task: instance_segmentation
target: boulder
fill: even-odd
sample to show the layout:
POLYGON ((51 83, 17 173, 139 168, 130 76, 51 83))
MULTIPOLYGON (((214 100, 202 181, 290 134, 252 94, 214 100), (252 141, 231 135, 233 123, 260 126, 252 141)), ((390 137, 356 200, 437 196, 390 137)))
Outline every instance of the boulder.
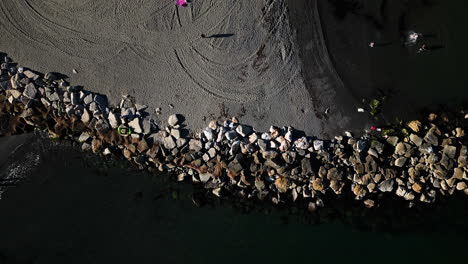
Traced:
POLYGON ((313 147, 315 151, 322 150, 324 146, 324 142, 321 140, 314 140, 313 143, 313 147))
POLYGON ((384 181, 378 185, 379 190, 383 192, 391 192, 393 189, 394 181, 393 179, 389 179, 384 181))
POLYGON ((109 112, 108 116, 108 120, 110 124, 110 126, 114 129, 116 129, 120 124, 120 120, 121 119, 117 118, 116 114, 112 113, 114 112, 109 112))
POLYGON ((243 125, 242 124, 238 126, 237 125, 236 132, 243 137, 245 137, 249 135, 253 132, 253 130, 251 126, 243 125))
POLYGON ((173 127, 179 124, 180 120, 178 115, 174 114, 169 116, 168 121, 169 126, 172 126, 173 127))
POLYGON ((438 146, 438 137, 433 133, 429 131, 426 135, 425 134, 424 141, 425 141, 430 144, 436 146, 438 146))
POLYGON ((395 160, 395 166, 399 167, 403 167, 406 162, 407 158, 405 157, 399 157, 399 158, 395 160))
POLYGON ((243 168, 239 161, 236 159, 232 160, 228 165, 228 168, 236 174, 238 174, 241 170, 242 172, 243 168))
POLYGON ((235 140, 237 138, 237 134, 236 131, 232 130, 229 131, 228 130, 225 134, 225 137, 229 140, 235 140))
POLYGON ((294 142, 294 144, 298 150, 299 149, 305 150, 309 148, 309 146, 310 146, 308 141, 306 137, 302 137, 298 139, 294 142))
POLYGON ((88 132, 82 132, 78 139, 78 142, 82 143, 86 141, 90 138, 90 136, 88 132))
POLYGON ((387 143, 388 143, 393 146, 396 146, 399 140, 399 138, 395 136, 391 136, 387 138, 387 143))
POLYGON ((34 83, 30 83, 26 85, 24 91, 23 90, 23 95, 28 98, 33 99, 36 97, 37 91, 36 87, 35 87, 34 83))
POLYGON ((176 148, 176 143, 173 137, 172 136, 168 136, 163 139, 163 144, 165 148, 171 150, 175 148, 176 148))
POLYGON ((447 145, 446 145, 443 150, 443 153, 449 157, 449 158, 454 159, 456 155, 457 149, 455 146, 447 145))
POLYGON ((208 141, 213 141, 213 137, 214 137, 213 131, 209 128, 208 127, 203 130, 203 134, 207 140, 208 141))
POLYGON ((134 130, 132 131, 136 133, 141 133, 143 132, 141 126, 140 127, 140 122, 139 118, 135 117, 132 121, 128 123, 129 127, 130 127, 134 130))
POLYGON ((197 152, 201 151, 203 147, 203 145, 201 141, 197 139, 191 139, 189 142, 189 149, 194 151, 197 152))
POLYGON ((419 147, 423 143, 423 139, 417 135, 415 134, 411 134, 410 136, 410 140, 417 146, 419 147))
POLYGON ((417 120, 413 120, 413 121, 408 122, 407 126, 413 131, 415 132, 419 132, 421 126, 421 122, 417 120))

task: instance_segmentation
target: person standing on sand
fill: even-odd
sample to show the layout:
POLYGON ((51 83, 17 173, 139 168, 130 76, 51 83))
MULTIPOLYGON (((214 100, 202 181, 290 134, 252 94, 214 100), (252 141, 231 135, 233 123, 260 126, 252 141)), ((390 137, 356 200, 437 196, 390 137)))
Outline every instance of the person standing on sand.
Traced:
POLYGON ((176 0, 175 2, 177 3, 175 4, 181 7, 186 7, 187 5, 187 1, 185 0, 176 0))

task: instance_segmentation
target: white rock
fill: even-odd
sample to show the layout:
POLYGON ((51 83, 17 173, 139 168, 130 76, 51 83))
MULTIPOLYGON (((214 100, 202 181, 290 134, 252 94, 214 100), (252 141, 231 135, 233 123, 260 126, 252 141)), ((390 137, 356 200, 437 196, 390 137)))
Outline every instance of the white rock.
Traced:
POLYGON ((85 132, 81 133, 81 134, 78 139, 78 142, 82 143, 88 140, 90 137, 89 133, 85 132))
POLYGON ((177 116, 178 115, 172 114, 174 115, 170 115, 168 119, 168 123, 170 126, 174 126, 177 125, 180 120, 179 119, 177 116))
POLYGON ((168 136, 163 139, 164 147, 167 149, 171 150, 175 148, 176 146, 176 142, 175 142, 173 137, 172 136, 168 136))
POLYGON ((114 113, 110 112, 109 111, 108 118, 109 122, 111 127, 115 129, 116 128, 119 126, 119 120, 114 113))
POLYGON ((209 128, 208 127, 203 130, 203 134, 208 141, 212 141, 213 139, 213 131, 209 128))
POLYGON ((139 118, 135 118, 130 122, 128 124, 133 130, 133 132, 138 133, 142 133, 142 128, 141 130, 140 122, 139 118))
POLYGON ((266 140, 271 140, 271 137, 269 133, 264 133, 261 135, 261 139, 266 140))
POLYGON ((321 140, 314 140, 313 143, 313 147, 315 151, 322 150, 324 145, 324 142, 321 140))
POLYGON ((85 107, 83 110, 83 113, 81 117, 81 121, 86 124, 91 120, 91 117, 87 109, 85 107))
POLYGON ((309 144, 306 137, 302 137, 298 139, 294 142, 294 143, 296 147, 296 148, 301 149, 305 149, 309 148, 309 144))
POLYGON ((364 112, 366 111, 362 108, 358 108, 357 111, 360 112, 364 112))

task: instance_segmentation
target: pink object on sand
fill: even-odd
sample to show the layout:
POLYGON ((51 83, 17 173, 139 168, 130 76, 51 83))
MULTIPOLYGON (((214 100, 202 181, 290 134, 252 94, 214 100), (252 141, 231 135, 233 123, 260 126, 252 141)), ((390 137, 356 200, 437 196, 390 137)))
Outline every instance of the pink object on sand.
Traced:
POLYGON ((185 0, 176 0, 176 4, 179 6, 184 7, 187 5, 187 1, 185 0))

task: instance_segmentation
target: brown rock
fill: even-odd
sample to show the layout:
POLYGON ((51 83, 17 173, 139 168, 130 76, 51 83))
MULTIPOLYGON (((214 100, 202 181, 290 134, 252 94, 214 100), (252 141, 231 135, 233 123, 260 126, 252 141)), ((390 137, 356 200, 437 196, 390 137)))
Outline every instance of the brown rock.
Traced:
POLYGON ((462 169, 463 168, 458 168, 458 167, 454 169, 454 174, 453 172, 452 178, 459 179, 457 180, 461 180, 463 179, 463 175, 464 173, 462 169))
POLYGON ((414 121, 411 121, 406 125, 410 128, 415 132, 419 132, 421 126, 421 122, 417 120, 412 120, 414 121))
POLYGON ((330 187, 337 195, 341 194, 343 187, 344 187, 344 183, 340 182, 342 181, 335 180, 331 180, 330 183, 330 187))
POLYGON ((368 208, 371 208, 375 206, 375 201, 371 200, 372 199, 368 199, 364 201, 364 205, 368 208))
POLYGON ((358 185, 356 184, 352 189, 352 190, 355 195, 356 196, 360 196, 360 194, 363 189, 364 188, 360 185, 358 185))
POLYGON ((278 177, 275 181, 275 185, 278 190, 281 193, 286 193, 289 187, 289 183, 287 178, 282 177, 278 177))
POLYGON ((333 180, 336 181, 341 181, 342 177, 342 173, 335 168, 332 168, 328 170, 327 175, 327 179, 331 181, 333 180))
POLYGON ((418 183, 414 183, 412 186, 412 188, 415 192, 420 193, 422 189, 422 186, 418 183))
POLYGON ((433 113, 431 113, 430 115, 429 113, 428 120, 432 122, 433 121, 437 118, 437 115, 433 113))
POLYGON ((460 191, 465 190, 467 188, 467 184, 464 182, 458 182, 456 186, 456 189, 460 191))
POLYGON ((131 158, 131 154, 132 154, 128 149, 124 149, 123 152, 124 157, 128 160, 132 159, 131 158))
POLYGON ((102 146, 102 141, 98 139, 93 139, 91 143, 92 149, 93 152, 95 153, 99 152, 102 146))
POLYGON ((465 134, 464 130, 458 127, 455 129, 456 134, 455 132, 456 137, 463 137, 465 134))
POLYGON ((134 144, 127 144, 127 149, 132 153, 136 153, 136 148, 134 144))
POLYGON ((315 178, 312 182, 312 189, 318 191, 323 191, 325 187, 323 183, 322 178, 315 178))
POLYGON ((145 139, 141 139, 138 144, 137 146, 137 150, 141 153, 146 152, 144 151, 148 150, 148 145, 145 139))

